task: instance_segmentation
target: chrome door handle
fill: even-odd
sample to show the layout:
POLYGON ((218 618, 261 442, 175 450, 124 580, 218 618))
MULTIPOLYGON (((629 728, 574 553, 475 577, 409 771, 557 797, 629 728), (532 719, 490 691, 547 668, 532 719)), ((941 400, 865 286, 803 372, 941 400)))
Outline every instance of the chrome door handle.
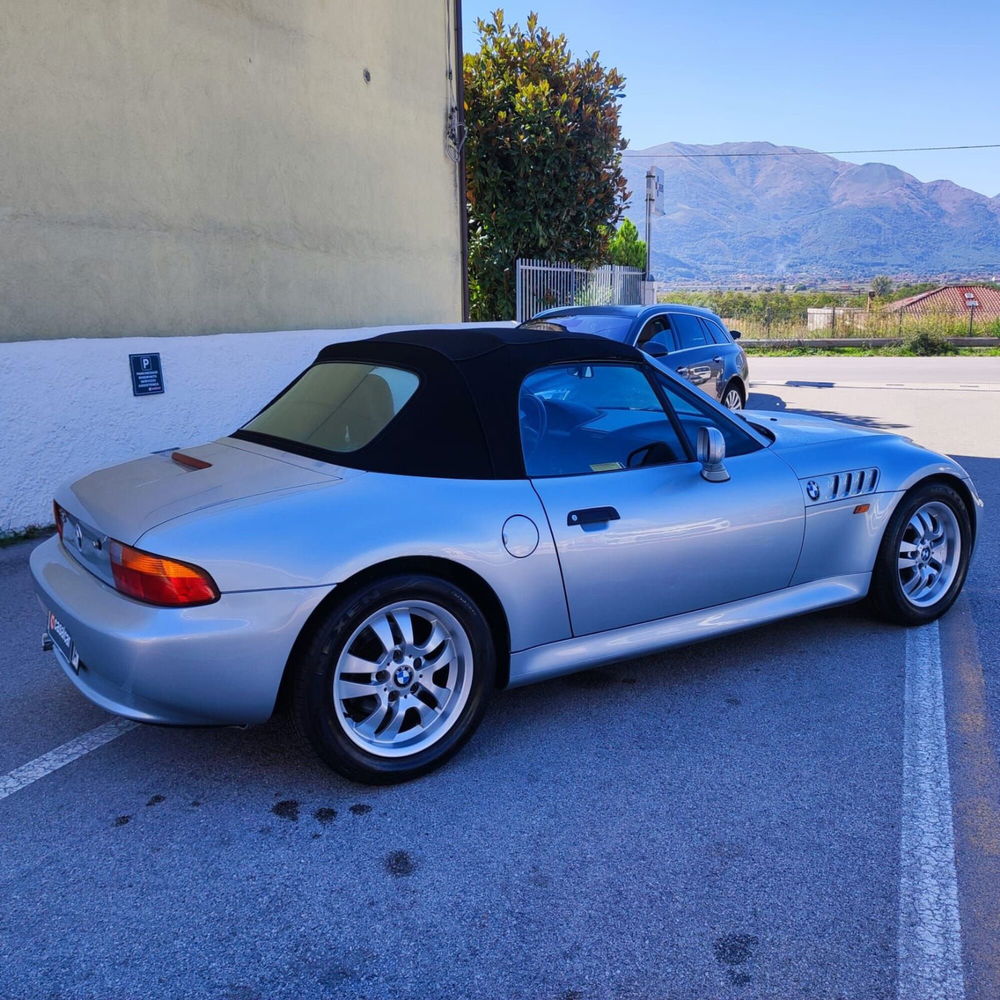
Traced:
POLYGON ((620 519, 620 515, 616 508, 609 506, 604 506, 570 511, 567 516, 567 526, 581 526, 589 524, 605 523, 620 519))
POLYGON ((675 369, 676 373, 682 377, 687 377, 689 373, 689 368, 685 366, 682 366, 675 369))
POLYGON ((720 356, 715 356, 717 357, 713 357, 712 361, 715 363, 721 363, 722 361, 722 357, 720 356))

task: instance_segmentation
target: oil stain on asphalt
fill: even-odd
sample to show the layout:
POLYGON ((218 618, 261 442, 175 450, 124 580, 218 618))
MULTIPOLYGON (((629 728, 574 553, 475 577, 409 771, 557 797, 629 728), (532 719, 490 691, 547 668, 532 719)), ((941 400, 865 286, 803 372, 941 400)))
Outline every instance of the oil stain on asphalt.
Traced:
POLYGON ((757 936, 745 934, 730 934, 717 937, 713 944, 713 950, 717 961, 726 966, 726 970, 732 983, 737 986, 743 986, 750 983, 751 977, 747 972, 739 968, 750 962, 754 955, 754 950, 760 941, 757 936))
POLYGON ((300 805, 297 800, 282 800, 272 806, 271 811, 277 816, 288 821, 297 822, 299 818, 299 809, 300 805))
POLYGON ((417 866, 411 855, 406 851, 400 849, 389 854, 385 860, 385 867, 389 874, 397 877, 410 875, 415 871, 417 866))

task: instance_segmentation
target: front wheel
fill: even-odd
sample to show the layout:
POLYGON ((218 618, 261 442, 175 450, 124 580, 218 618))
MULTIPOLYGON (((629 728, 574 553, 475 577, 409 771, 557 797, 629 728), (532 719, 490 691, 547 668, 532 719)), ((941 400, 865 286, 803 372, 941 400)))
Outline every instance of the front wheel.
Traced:
POLYGON ((435 769, 457 752, 480 722, 495 680, 496 658, 490 629, 481 611, 466 593, 446 580, 420 575, 406 575, 373 582, 331 609, 294 666, 293 713, 297 728, 325 763, 349 779, 367 783, 388 784, 408 780, 435 769))
POLYGON ((956 491, 942 482, 915 486, 900 502, 887 527, 875 565, 869 597, 879 616, 898 624, 919 625, 935 620, 951 607, 961 590, 967 574, 972 540, 971 522, 964 502, 956 491))

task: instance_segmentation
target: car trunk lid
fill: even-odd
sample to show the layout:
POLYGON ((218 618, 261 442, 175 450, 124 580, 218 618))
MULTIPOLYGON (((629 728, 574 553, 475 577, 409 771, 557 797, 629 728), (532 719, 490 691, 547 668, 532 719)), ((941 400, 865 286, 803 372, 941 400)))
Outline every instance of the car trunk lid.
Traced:
POLYGON ((237 499, 327 483, 340 479, 339 468, 262 446, 224 439, 207 444, 178 450, 191 461, 174 461, 171 451, 154 454, 92 473, 59 489, 55 500, 70 514, 74 539, 78 524, 83 538, 73 542, 65 538, 70 552, 77 548, 89 558, 81 559, 88 565, 102 549, 96 542, 108 537, 133 545, 145 531, 176 517, 237 499))

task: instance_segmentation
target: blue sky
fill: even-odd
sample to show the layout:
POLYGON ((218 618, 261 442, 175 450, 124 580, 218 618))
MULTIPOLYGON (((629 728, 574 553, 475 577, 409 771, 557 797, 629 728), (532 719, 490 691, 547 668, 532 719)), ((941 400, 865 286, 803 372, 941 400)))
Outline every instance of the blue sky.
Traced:
MULTIPOLYGON (((628 79, 621 124, 632 148, 639 149, 670 140, 695 143, 758 140, 829 150, 1000 143, 1000 4, 995 0, 970 0, 951 5, 915 0, 842 0, 834 5, 785 0, 673 2, 662 0, 537 0, 529 4, 463 0, 463 22, 466 50, 477 47, 476 19, 503 5, 507 20, 523 23, 529 10, 537 10, 541 24, 566 35, 575 55, 599 49, 603 63, 616 66, 628 79)), ((945 178, 988 195, 1000 195, 1000 149, 841 156, 844 160, 889 162, 925 181, 945 178)))

